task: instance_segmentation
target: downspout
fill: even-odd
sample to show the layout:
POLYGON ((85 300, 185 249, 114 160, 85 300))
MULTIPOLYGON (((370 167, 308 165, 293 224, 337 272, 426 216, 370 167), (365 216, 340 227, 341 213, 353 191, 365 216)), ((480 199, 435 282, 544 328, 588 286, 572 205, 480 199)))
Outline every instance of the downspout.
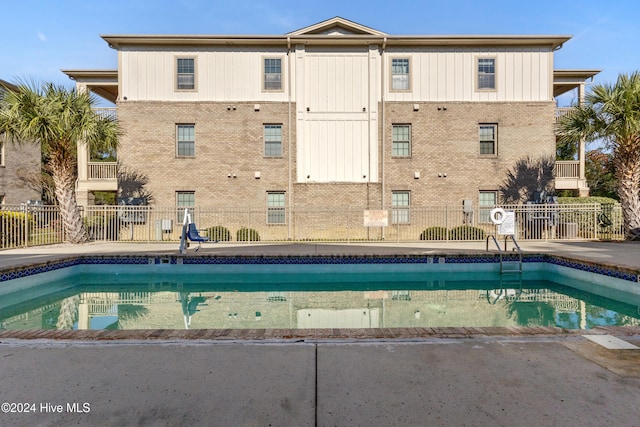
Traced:
POLYGON ((293 195, 292 174, 292 109, 291 80, 292 82, 290 52, 291 54, 291 41, 290 37, 287 37, 287 75, 288 105, 288 123, 287 127, 288 141, 288 195, 289 193, 288 202, 289 220, 287 221, 288 227, 288 240, 292 240, 292 225, 293 217, 292 213, 294 193, 293 195))
MULTIPOLYGON (((385 71, 386 67, 384 55, 388 38, 385 36, 383 40, 380 57, 381 63, 380 67, 381 71, 381 94, 380 92, 381 100, 381 145, 380 149, 381 161, 381 209, 384 209, 385 205, 385 134, 386 125, 385 118, 385 71)), ((382 240, 385 240, 385 228, 382 226, 382 240)))

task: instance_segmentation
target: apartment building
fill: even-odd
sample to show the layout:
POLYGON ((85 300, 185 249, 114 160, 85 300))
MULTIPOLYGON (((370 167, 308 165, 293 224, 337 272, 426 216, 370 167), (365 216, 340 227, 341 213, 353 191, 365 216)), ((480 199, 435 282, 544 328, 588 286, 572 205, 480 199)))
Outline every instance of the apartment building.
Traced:
MULTIPOLYGON (((348 206, 364 209, 396 208, 392 222, 408 220, 398 208, 437 205, 493 205, 502 201, 501 190, 517 163, 528 159, 534 162, 554 162, 556 147, 554 128, 558 111, 554 97, 577 88, 581 97, 586 84, 599 70, 554 70, 554 54, 571 37, 556 35, 477 36, 392 35, 337 17, 282 35, 105 35, 101 36, 118 55, 118 70, 64 70, 82 90, 90 90, 115 103, 117 116, 124 130, 116 164, 93 162, 81 152, 78 191, 80 204, 88 204, 90 191, 119 191, 122 197, 144 196, 153 205, 265 208, 267 225, 287 224, 287 209, 348 206)), ((538 190, 570 189, 587 194, 584 172, 584 146, 577 160, 563 163, 561 176, 553 177, 548 170, 534 173, 538 190)), ((522 194, 523 202, 533 194, 522 194)))

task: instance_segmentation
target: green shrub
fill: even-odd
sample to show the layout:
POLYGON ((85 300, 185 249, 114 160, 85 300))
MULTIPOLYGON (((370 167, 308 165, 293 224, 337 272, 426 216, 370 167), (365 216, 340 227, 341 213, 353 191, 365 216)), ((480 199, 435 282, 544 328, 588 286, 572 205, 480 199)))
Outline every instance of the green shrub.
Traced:
POLYGON ((485 237, 485 232, 481 228, 465 225, 452 228, 449 232, 449 240, 483 240, 485 237))
MULTIPOLYGON (((621 238, 623 234, 622 227, 622 215, 619 209, 619 202, 615 199, 604 197, 567 197, 558 199, 559 204, 565 205, 580 204, 592 204, 596 203, 600 205, 596 218, 598 227, 596 229, 596 237, 606 239, 621 238)), ((594 217, 592 212, 579 212, 565 211, 560 214, 559 223, 578 223, 579 237, 591 237, 593 232, 594 217)))
POLYGON ((420 235, 420 240, 446 240, 448 231, 446 227, 435 226, 425 229, 420 235))
POLYGON ((223 226, 219 225, 217 226, 213 226, 206 229, 207 236, 213 241, 231 241, 232 239, 231 233, 228 228, 223 226))
POLYGON ((611 198, 603 197, 558 197, 558 204, 588 204, 599 203, 604 205, 609 204, 615 204, 620 203, 616 200, 611 198))
POLYGON ((236 236, 236 240, 239 241, 259 241, 260 239, 259 233, 256 230, 244 227, 242 227, 237 231, 236 236))
POLYGON ((27 235, 25 234, 25 230, 30 230, 34 227, 32 216, 21 212, 5 211, 0 211, 0 243, 2 248, 21 246, 26 244, 27 235))

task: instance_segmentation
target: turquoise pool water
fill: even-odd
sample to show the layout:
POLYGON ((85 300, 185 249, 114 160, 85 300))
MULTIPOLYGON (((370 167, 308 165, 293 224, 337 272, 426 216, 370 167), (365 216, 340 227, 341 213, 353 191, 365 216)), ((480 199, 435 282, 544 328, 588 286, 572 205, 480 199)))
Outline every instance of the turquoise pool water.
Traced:
POLYGON ((183 265, 125 266, 88 265, 65 268, 44 276, 39 274, 30 277, 3 282, 0 287, 0 329, 222 329, 481 327, 530 326, 555 326, 570 329, 586 329, 603 325, 640 325, 640 296, 619 287, 621 280, 608 277, 591 278, 590 273, 537 263, 525 266, 524 274, 500 275, 495 265, 473 264, 440 266, 423 264, 385 265, 376 264, 304 265, 277 264, 271 265, 183 265))

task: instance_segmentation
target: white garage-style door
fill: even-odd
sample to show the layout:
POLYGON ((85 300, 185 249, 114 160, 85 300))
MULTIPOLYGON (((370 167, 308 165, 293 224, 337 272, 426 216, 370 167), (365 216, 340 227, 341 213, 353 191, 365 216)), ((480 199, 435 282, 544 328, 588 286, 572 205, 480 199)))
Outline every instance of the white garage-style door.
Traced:
POLYGON ((368 58, 368 51, 364 50, 358 52, 324 51, 307 52, 305 57, 303 86, 304 96, 303 120, 299 129, 298 150, 298 182, 371 182, 377 180, 377 126, 372 126, 368 58))

